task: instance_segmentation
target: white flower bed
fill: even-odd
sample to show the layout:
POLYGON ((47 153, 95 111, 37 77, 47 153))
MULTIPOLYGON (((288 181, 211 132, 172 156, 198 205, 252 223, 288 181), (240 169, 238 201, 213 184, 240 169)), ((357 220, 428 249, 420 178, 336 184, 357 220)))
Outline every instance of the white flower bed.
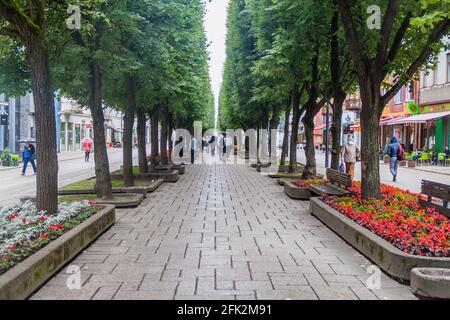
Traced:
POLYGON ((24 203, 18 203, 4 207, 0 207, 0 256, 4 255, 14 247, 18 245, 24 245, 37 238, 42 234, 47 232, 51 228, 59 226, 64 222, 75 217, 91 205, 87 201, 68 203, 63 203, 59 205, 58 213, 48 216, 43 212, 38 212, 34 203, 28 201, 24 203))

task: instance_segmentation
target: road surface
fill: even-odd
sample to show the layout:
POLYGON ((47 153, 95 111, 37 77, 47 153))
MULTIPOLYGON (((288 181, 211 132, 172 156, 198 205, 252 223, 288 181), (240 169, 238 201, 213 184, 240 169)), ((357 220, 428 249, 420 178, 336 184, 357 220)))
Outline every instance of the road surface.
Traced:
MULTIPOLYGON (((36 176, 33 175, 31 165, 29 165, 26 176, 21 176, 21 167, 13 169, 0 171, 0 206, 12 203, 16 201, 21 197, 35 194, 36 186, 36 176)), ((59 167, 58 186, 62 187, 82 179, 86 179, 95 175, 94 155, 92 154, 89 164, 84 161, 84 153, 76 153, 64 154, 59 155, 59 167)), ((111 171, 119 169, 122 164, 122 149, 113 149, 109 151, 109 162, 111 171)), ((133 149, 134 162, 137 163, 137 149, 133 149)))

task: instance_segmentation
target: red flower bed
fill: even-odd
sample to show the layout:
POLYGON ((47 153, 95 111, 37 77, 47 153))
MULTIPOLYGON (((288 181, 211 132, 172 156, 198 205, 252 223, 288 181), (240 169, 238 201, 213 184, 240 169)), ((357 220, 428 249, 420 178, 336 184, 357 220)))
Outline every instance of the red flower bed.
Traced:
POLYGON ((295 182, 296 186, 302 188, 306 188, 312 185, 322 185, 328 183, 328 180, 322 179, 310 179, 308 180, 298 180, 295 182))
POLYGON ((422 207, 418 201, 420 196, 388 185, 381 185, 382 199, 371 199, 365 202, 361 197, 360 183, 355 183, 350 189, 354 196, 341 198, 337 197, 325 197, 324 202, 362 226, 386 240, 406 253, 420 256, 441 257, 450 257, 450 220, 433 209, 422 207))

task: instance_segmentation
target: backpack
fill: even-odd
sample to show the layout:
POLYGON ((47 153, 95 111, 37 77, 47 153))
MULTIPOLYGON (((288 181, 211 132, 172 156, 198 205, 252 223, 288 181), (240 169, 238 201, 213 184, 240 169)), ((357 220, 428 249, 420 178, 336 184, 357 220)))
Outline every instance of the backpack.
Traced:
POLYGON ((400 161, 404 161, 405 159, 405 153, 402 145, 400 143, 398 150, 398 160, 400 161))

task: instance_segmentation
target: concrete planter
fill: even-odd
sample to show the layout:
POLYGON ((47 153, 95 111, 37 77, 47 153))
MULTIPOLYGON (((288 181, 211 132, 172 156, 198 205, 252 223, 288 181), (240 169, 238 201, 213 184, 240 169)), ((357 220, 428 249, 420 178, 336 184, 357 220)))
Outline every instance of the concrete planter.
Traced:
POLYGON ((124 193, 120 194, 116 194, 114 195, 114 199, 110 200, 101 200, 103 199, 92 201, 95 203, 93 204, 106 205, 113 205, 117 208, 132 208, 136 207, 144 200, 144 196, 141 194, 134 193, 130 193, 122 194, 124 193))
MULTIPOLYGON (((163 179, 165 183, 166 182, 176 182, 180 179, 180 174, 178 170, 173 170, 169 172, 162 172, 142 173, 136 174, 134 175, 136 179, 147 179, 154 180, 163 179)), ((123 174, 111 174, 111 179, 114 180, 123 180, 123 174)))
POLYGON ((415 168, 417 165, 416 161, 412 160, 407 160, 407 166, 411 168, 415 168))
POLYGON ((411 273, 411 288, 414 294, 418 295, 419 297, 431 299, 450 299, 450 269, 426 268, 414 268, 411 273))
POLYGON ((297 180, 286 178, 279 178, 278 180, 277 178, 277 183, 282 186, 284 186, 286 182, 294 182, 297 180))
POLYGON ((309 188, 299 187, 293 182, 287 181, 289 182, 285 182, 284 187, 284 191, 290 198, 298 200, 310 200, 310 199, 313 195, 309 188))
POLYGON ((405 160, 403 161, 399 161, 399 166, 402 167, 406 167, 407 165, 407 161, 405 160))
POLYGON ((411 278, 411 270, 414 268, 450 268, 450 258, 442 258, 415 256, 405 253, 377 235, 368 230, 326 204, 319 198, 311 198, 311 213, 325 224, 347 242, 376 264, 388 274, 397 279, 408 284, 411 278))
MULTIPOLYGON (((114 188, 112 189, 113 193, 131 193, 142 194, 145 198, 147 194, 155 191, 164 181, 162 179, 154 180, 146 186, 140 186, 126 187, 114 188)), ((82 189, 66 190, 62 189, 58 191, 58 195, 81 195, 94 194, 97 192, 93 189, 82 189)))
POLYGON ((88 219, 35 253, 2 275, 0 277, 0 300, 17 300, 26 299, 70 261, 115 223, 115 210, 113 206, 105 206, 104 209, 92 216, 88 219))
POLYGON ((173 165, 173 169, 178 170, 180 175, 186 174, 185 173, 185 165, 173 165))
POLYGON ((276 173, 272 174, 269 174, 268 177, 274 179, 280 179, 285 178, 289 179, 298 180, 302 178, 302 173, 294 174, 276 173))

